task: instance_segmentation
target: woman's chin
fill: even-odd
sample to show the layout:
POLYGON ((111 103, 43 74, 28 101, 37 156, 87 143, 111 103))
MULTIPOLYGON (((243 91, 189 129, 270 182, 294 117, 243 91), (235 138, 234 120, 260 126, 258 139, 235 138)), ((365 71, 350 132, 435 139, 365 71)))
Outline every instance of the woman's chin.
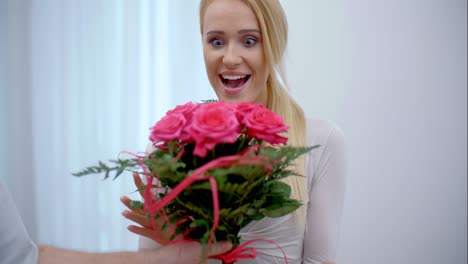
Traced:
POLYGON ((222 96, 217 98, 220 99, 218 100, 229 103, 233 103, 242 102, 243 100, 242 101, 241 97, 226 96, 222 96))

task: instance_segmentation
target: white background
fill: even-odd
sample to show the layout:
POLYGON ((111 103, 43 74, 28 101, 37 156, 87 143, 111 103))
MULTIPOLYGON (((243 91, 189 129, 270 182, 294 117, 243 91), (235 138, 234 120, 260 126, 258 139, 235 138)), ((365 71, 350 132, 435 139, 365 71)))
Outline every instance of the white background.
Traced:
POLYGON ((335 121, 342 129, 347 139, 349 160, 348 181, 339 252, 338 263, 377 263, 382 264, 405 263, 451 263, 464 264, 467 260, 467 145, 467 1, 403 1, 364 0, 360 1, 330 1, 284 0, 290 25, 290 41, 287 70, 292 91, 309 115, 335 121))

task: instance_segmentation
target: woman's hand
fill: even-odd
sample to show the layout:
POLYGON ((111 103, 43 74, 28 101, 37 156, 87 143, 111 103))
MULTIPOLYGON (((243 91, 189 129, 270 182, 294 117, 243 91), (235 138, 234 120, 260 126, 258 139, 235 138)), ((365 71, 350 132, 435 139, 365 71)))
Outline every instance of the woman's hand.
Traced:
MULTIPOLYGON (((191 241, 183 241, 173 244, 168 245, 171 237, 175 232, 175 228, 173 224, 168 224, 166 228, 162 230, 162 226, 166 223, 163 218, 154 219, 154 230, 152 225, 151 220, 146 218, 146 212, 142 209, 132 208, 130 204, 132 200, 126 196, 121 197, 122 203, 130 210, 125 210, 122 214, 124 217, 138 224, 140 226, 132 225, 128 226, 128 230, 134 233, 148 238, 161 245, 165 245, 157 250, 145 252, 158 260, 162 260, 165 263, 199 263, 202 258, 202 246, 199 242, 191 241)), ((232 244, 227 241, 220 241, 209 246, 206 253, 206 258, 214 258, 218 255, 228 252, 232 248, 232 244)), ((144 191, 141 187, 145 185, 140 177, 139 173, 133 173, 133 177, 135 185, 138 189, 142 198, 145 194, 144 191)), ((176 239, 183 238, 180 234, 176 239)), ((162 261, 155 261, 158 263, 162 261)))
MULTIPOLYGON (((163 225, 167 222, 161 217, 153 220, 155 225, 153 228, 151 219, 146 218, 146 212, 142 209, 132 208, 130 204, 132 200, 126 196, 121 197, 121 201, 129 210, 122 211, 122 215, 126 218, 140 225, 141 226, 132 225, 128 226, 128 230, 134 233, 148 238, 153 240, 159 244, 164 245, 171 241, 170 240, 171 236, 175 233, 175 229, 173 225, 167 223, 167 227, 163 230, 162 229, 163 225)), ((144 191, 141 187, 145 185, 140 177, 139 173, 134 172, 133 175, 134 182, 136 186, 139 190, 141 197, 144 197, 144 191)))

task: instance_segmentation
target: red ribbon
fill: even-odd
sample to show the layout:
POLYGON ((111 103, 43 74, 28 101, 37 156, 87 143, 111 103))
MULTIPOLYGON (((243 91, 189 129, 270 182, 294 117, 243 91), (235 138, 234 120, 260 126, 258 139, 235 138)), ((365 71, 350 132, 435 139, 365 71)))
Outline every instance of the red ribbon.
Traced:
POLYGON ((288 263, 286 254, 285 253, 283 249, 275 242, 271 240, 269 240, 258 238, 259 239, 254 239, 244 243, 240 245, 233 250, 225 254, 218 256, 217 258, 221 259, 223 262, 228 263, 232 263, 240 259, 245 259, 256 258, 257 254, 257 252, 255 248, 249 247, 248 246, 253 243, 257 242, 262 241, 276 245, 281 251, 283 255, 286 264, 288 263))
MULTIPOLYGON (((152 198, 151 191, 153 176, 149 173, 140 156, 135 155, 147 178, 147 186, 145 193, 144 210, 152 214, 157 213, 163 216, 165 221, 170 222, 165 214, 163 208, 173 200, 189 186, 198 181, 209 180, 212 192, 214 216, 212 227, 207 245, 209 247, 213 241, 214 235, 219 223, 219 201, 217 185, 215 178, 211 175, 207 174, 209 170, 226 167, 244 165, 261 165, 271 171, 272 167, 268 160, 259 156, 249 156, 250 151, 255 151, 259 148, 251 147, 241 154, 221 157, 211 161, 197 169, 190 175, 188 176, 166 195, 162 199, 154 200, 152 198)), ((286 255, 282 248, 274 241, 262 239, 254 239, 236 247, 235 249, 227 253, 216 257, 227 263, 232 263, 236 260, 254 258, 257 256, 257 251, 253 248, 247 246, 258 241, 263 241, 274 244, 282 251, 286 264, 288 263, 286 255)), ((180 159, 182 154, 180 152, 174 160, 180 159)), ((155 224, 153 216, 151 218, 152 224, 154 229, 155 224)), ((175 243, 184 241, 184 239, 176 241, 171 241, 175 243)))

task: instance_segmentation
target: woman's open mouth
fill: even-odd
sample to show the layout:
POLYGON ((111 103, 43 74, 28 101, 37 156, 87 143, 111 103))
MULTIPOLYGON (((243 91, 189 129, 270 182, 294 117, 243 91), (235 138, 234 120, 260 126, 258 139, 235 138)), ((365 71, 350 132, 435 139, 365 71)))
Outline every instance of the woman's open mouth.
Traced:
POLYGON ((221 81, 223 85, 223 87, 226 93, 233 94, 238 93, 242 90, 249 79, 251 75, 225 75, 219 74, 218 76, 221 81))

